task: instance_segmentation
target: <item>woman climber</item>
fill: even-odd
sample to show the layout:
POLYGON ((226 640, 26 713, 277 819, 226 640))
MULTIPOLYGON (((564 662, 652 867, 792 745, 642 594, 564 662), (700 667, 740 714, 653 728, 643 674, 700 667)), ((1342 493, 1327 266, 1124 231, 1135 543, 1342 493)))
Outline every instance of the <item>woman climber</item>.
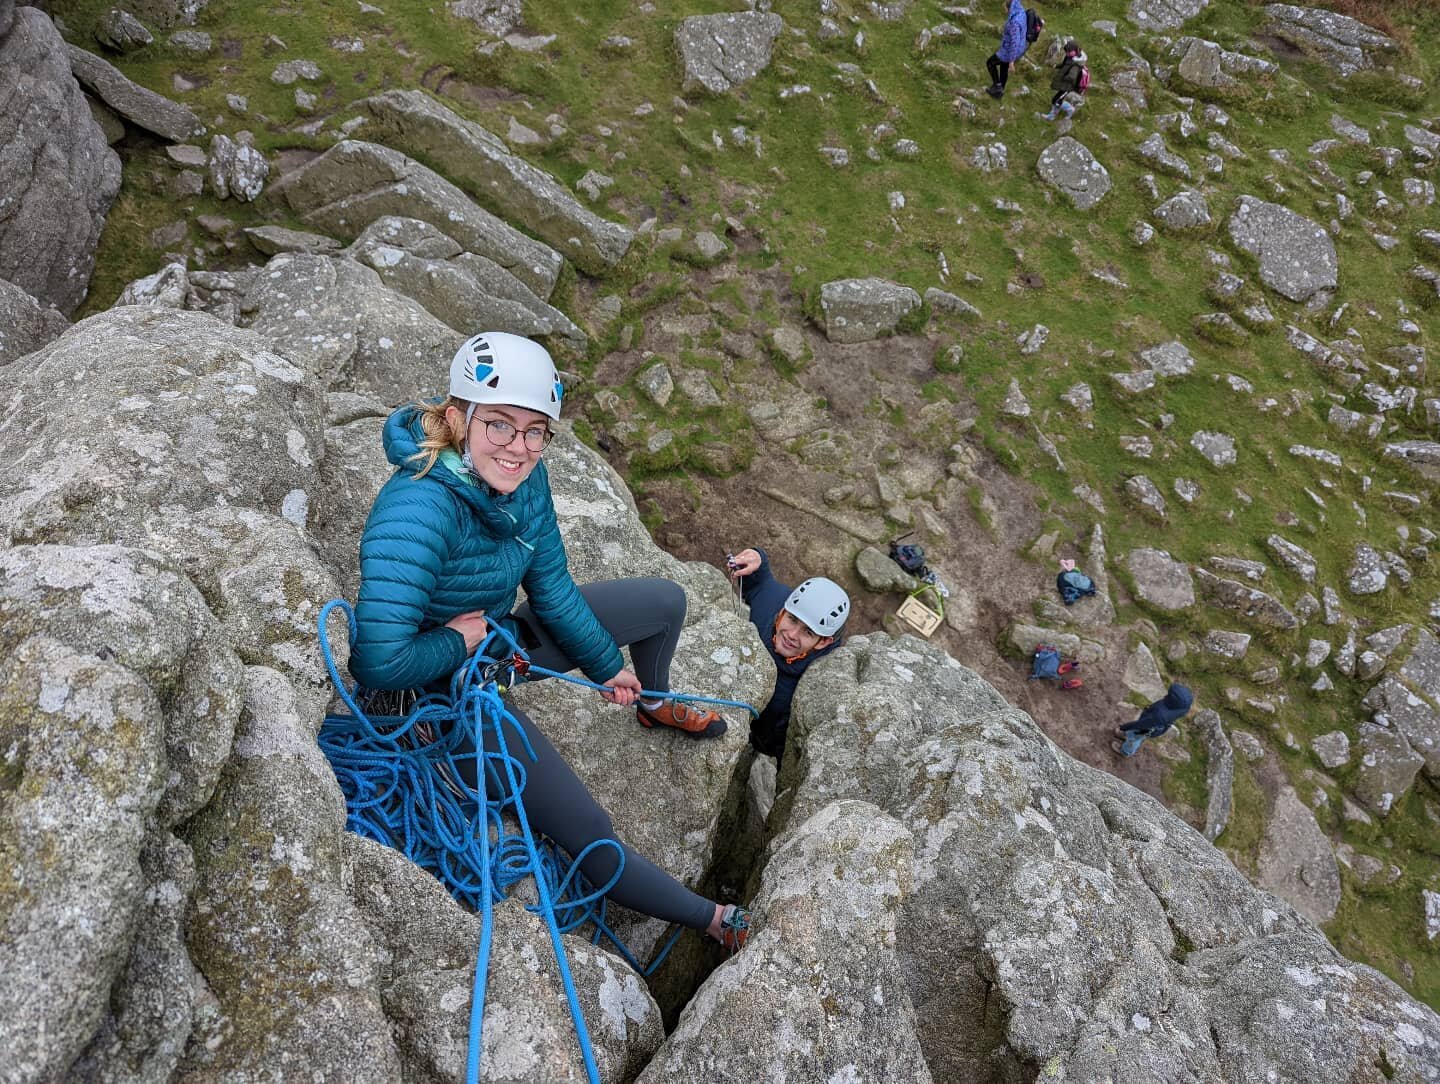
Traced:
MULTIPOLYGON (((605 688, 600 695, 614 705, 635 705, 641 725, 671 727, 699 740, 724 734, 723 718, 672 699, 642 700, 641 690, 669 690, 668 668, 683 624, 687 599, 678 584, 659 578, 615 580, 577 587, 570 574, 542 456, 560 415, 563 390, 549 352, 529 339, 506 333, 481 333, 464 342, 451 362, 448 398, 401 407, 386 422, 383 439, 388 460, 397 468, 372 505, 361 542, 360 583, 350 670, 363 687, 376 690, 408 689, 446 682, 486 638, 492 623, 505 627, 536 665, 559 671, 577 668, 605 688), (629 645, 636 672, 624 668, 620 645, 629 645), (515 606, 519 586, 525 588, 527 603, 515 606)), ((614 838, 611 819, 532 720, 514 706, 507 706, 536 755, 525 767, 524 803, 531 825, 575 857, 594 841, 614 838)), ((746 940, 749 915, 743 908, 706 901, 623 844, 623 870, 607 896, 627 908, 702 931, 735 952, 746 940)), ((605 884, 616 872, 615 849, 599 846, 580 865, 591 884, 605 884)), ((459 758, 468 785, 478 788, 474 757, 459 758)), ((494 734, 486 727, 484 750, 495 752, 494 734)))

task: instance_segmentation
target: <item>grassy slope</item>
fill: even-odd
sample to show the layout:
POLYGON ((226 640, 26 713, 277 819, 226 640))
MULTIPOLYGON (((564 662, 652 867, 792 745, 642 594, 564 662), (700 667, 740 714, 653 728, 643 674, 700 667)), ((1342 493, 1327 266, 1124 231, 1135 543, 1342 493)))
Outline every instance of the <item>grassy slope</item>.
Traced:
MULTIPOLYGON (((1032 166, 1054 132, 1031 116, 1044 103, 1046 72, 1032 69, 1017 78, 1036 92, 996 104, 977 94, 978 120, 958 120, 950 105, 957 91, 978 91, 995 28, 988 14, 958 21, 966 36, 916 51, 916 32, 946 18, 931 4, 916 5, 898 25, 865 20, 834 42, 819 42, 816 4, 778 4, 778 11, 806 36, 783 36, 770 69, 736 95, 673 106, 678 84, 672 37, 678 14, 641 12, 628 0, 527 0, 529 25, 560 38, 541 54, 476 55, 482 35, 433 6, 382 0, 383 13, 362 13, 354 0, 298 0, 279 8, 253 0, 213 0, 199 23, 234 55, 184 59, 160 43, 122 62, 129 77, 167 94, 176 69, 209 81, 182 98, 219 131, 249 127, 262 150, 328 146, 333 137, 297 135, 293 89, 273 86, 268 74, 282 58, 311 57, 323 67, 321 115, 388 86, 414 86, 441 67, 478 86, 509 88, 484 105, 450 104, 502 134, 510 115, 539 130, 557 112, 570 131, 531 157, 568 183, 595 167, 616 179, 611 194, 630 217, 705 229, 717 214, 740 218, 762 241, 741 267, 780 266, 812 308, 820 282, 873 273, 921 288, 939 284, 940 253, 949 262, 951 286, 985 311, 980 325, 931 336, 966 341, 963 373, 937 375, 932 396, 973 395, 983 407, 978 430, 988 446, 1043 490, 1048 518, 1082 525, 1088 515, 1070 492, 1082 480, 1106 497, 1111 553, 1153 544, 1195 562, 1217 552, 1268 560, 1260 542, 1276 529, 1321 556, 1321 583, 1341 583, 1355 540, 1395 546, 1395 527, 1433 519, 1433 502, 1415 479, 1377 460, 1367 443, 1334 435, 1323 422, 1333 387, 1285 344, 1279 326, 1235 346, 1213 346, 1190 331, 1194 316, 1211 310, 1207 248, 1229 251, 1222 226, 1234 194, 1271 196, 1278 181, 1291 208, 1328 222, 1330 193, 1309 186, 1302 167, 1333 110, 1369 127, 1389 123, 1380 142, 1402 145, 1396 115, 1378 100, 1331 87, 1326 71, 1302 65, 1309 95, 1227 107, 1234 120, 1226 135, 1251 155, 1206 184, 1217 226, 1210 234, 1132 245, 1130 227, 1150 211, 1132 149, 1152 126, 1113 111, 1105 76, 1125 58, 1121 46, 1088 28, 1097 17, 1124 23, 1122 0, 1048 11, 1050 33, 1079 36, 1089 51, 1096 86, 1073 131, 1110 170, 1115 189, 1093 212, 1079 213, 1040 186, 1032 166), (1112 396, 1107 373, 1130 368, 1133 351, 1179 336, 1198 358, 1198 372, 1131 401, 1112 396), (1070 467, 1064 475, 995 409, 1016 375, 1070 467), (1171 522, 1158 528, 1123 510, 1119 486, 1132 473, 1147 473, 1171 500, 1171 522), (1241 453, 1237 467, 1217 472, 1187 446, 1200 427, 1234 433, 1241 453), (1083 428, 1058 405, 1058 393, 1081 379, 1096 389, 1094 428, 1083 428), (1426 494, 1426 511, 1408 520, 1365 493, 1395 487, 1426 494), (1010 170, 986 176, 966 163, 972 148, 998 139, 1009 147, 1010 170), (1346 459, 1338 472, 1286 454, 1290 442, 1334 449, 1346 459), (1052 330, 1043 353, 1022 359, 1014 336, 1038 321, 1052 330), (1118 437, 1143 433, 1158 443, 1156 458, 1141 462, 1118 451, 1118 437), (1171 494, 1176 477, 1198 481, 1204 495, 1188 509, 1171 494), (887 152, 897 135, 920 142, 920 159, 903 162, 887 152), (836 171, 817 152, 821 144, 847 147, 852 164, 836 171), (859 64, 883 100, 838 72, 839 62, 859 64), (1252 381, 1255 395, 1239 395, 1213 378, 1230 372, 1252 381), (636 43, 623 55, 602 52, 600 41, 621 33, 636 43), (762 151, 735 146, 730 133, 739 126, 761 137, 762 151), (1101 285, 1088 272, 1114 266, 1130 288, 1101 285), (896 129, 868 161, 869 133, 882 122, 896 129), (224 103, 232 92, 248 96, 250 115, 236 119, 224 103), (364 39, 361 55, 331 50, 331 37, 364 39), (1022 273, 1043 277, 1044 288, 1007 292, 1022 273), (1019 201, 1023 216, 995 211, 997 197, 1019 201), (809 83, 813 93, 781 100, 780 88, 809 83), (907 199, 892 221, 887 195, 895 190, 907 199), (1296 165, 1272 161, 1269 148, 1289 149, 1296 165), (1294 513, 1300 525, 1277 529, 1279 512, 1294 513), (1362 500, 1369 517, 1361 527, 1351 505, 1362 500), (271 34, 287 43, 283 53, 266 48, 271 34), (1324 496, 1324 510, 1303 494, 1307 487, 1324 496), (1164 433, 1155 424, 1167 412, 1177 419, 1164 433)), ((1400 855, 1407 872, 1396 885, 1361 895, 1351 883, 1331 933, 1344 952, 1372 962, 1440 1006, 1440 969, 1423 935, 1418 889, 1440 885, 1431 787, 1423 782, 1383 825, 1367 829, 1338 821, 1339 789, 1320 815, 1335 835, 1373 853, 1400 855)), ((1410 242, 1389 257, 1375 247, 1356 217, 1337 240, 1347 317, 1334 331, 1270 294, 1273 312, 1327 338, 1359 327, 1370 358, 1405 340, 1394 328, 1410 242)), ((124 283, 159 266, 144 240, 150 228, 177 217, 171 198, 152 190, 147 167, 158 150, 135 147, 103 240, 90 310, 106 307, 124 283)), ((1282 755, 1292 778, 1317 767, 1306 740, 1336 727, 1352 730, 1361 713, 1353 692, 1310 695, 1297 677, 1274 717, 1231 711, 1282 755)), ((592 363, 651 305, 691 290, 683 269, 660 252, 639 251, 613 278, 628 307, 619 325, 593 347, 592 363)), ((1273 660, 1288 672, 1315 628, 1258 638, 1244 668, 1232 674, 1192 658, 1185 664, 1204 701, 1223 705, 1227 687, 1260 696, 1243 675, 1273 660)), ((1345 604, 1372 628, 1423 617, 1424 603, 1438 594, 1435 574, 1420 565, 1412 589, 1345 604)), ((1259 847, 1260 797, 1243 769, 1238 771, 1235 824, 1219 841, 1245 866, 1259 847)), ((1221 2, 1185 30, 1234 45, 1260 20, 1259 5, 1221 2)), ((754 314, 724 285, 683 307, 724 313, 719 322, 759 331, 781 317, 773 298, 754 314)), ((1440 11, 1422 6, 1395 13, 1417 43, 1436 40, 1440 11)), ((656 457, 638 460, 636 479, 706 468, 706 459, 656 457)), ((1205 769, 1200 748, 1173 781, 1176 796, 1193 805, 1205 769)), ((55 6, 73 29, 86 28, 110 0, 68 0, 55 6)), ((192 205, 248 224, 277 213, 205 198, 192 205)), ((1328 159, 1342 176, 1375 166, 1374 151, 1353 147, 1328 159)), ((1207 610, 1169 624, 1174 633, 1238 624, 1207 610)), ((722 438, 745 421, 722 409, 691 424, 722 438)), ((1399 210, 1385 230, 1404 238, 1436 214, 1399 210)), ((1277 570, 1269 584, 1291 602, 1305 586, 1277 570)), ((1150 83, 1152 113, 1176 109, 1174 95, 1150 83)), ((728 9, 721 0, 689 0, 684 15, 728 9)), ((1198 169, 1204 145, 1170 140, 1198 169)), ((1253 267, 1232 253, 1233 269, 1256 285, 1253 267)), ((1432 312, 1415 312, 1428 333, 1437 326, 1432 312)), ((1163 197, 1184 186, 1159 176, 1163 197)), ((689 344, 713 346, 719 328, 689 344)), ((1380 178, 1393 198, 1400 184, 1380 178)))

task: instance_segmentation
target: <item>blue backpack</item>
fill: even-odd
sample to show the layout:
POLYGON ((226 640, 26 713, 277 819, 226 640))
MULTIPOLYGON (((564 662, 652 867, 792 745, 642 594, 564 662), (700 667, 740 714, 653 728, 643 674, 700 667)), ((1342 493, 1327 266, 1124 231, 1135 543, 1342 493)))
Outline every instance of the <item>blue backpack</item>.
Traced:
POLYGON ((1057 578, 1057 588, 1065 605, 1069 606, 1083 597, 1092 596, 1097 593, 1094 583, 1088 576, 1076 569, 1060 572, 1057 578))
POLYGON ((1038 645, 1035 650, 1032 662, 1032 673, 1029 679, 1058 679, 1060 675, 1060 666, 1062 659, 1058 650, 1048 645, 1038 645))

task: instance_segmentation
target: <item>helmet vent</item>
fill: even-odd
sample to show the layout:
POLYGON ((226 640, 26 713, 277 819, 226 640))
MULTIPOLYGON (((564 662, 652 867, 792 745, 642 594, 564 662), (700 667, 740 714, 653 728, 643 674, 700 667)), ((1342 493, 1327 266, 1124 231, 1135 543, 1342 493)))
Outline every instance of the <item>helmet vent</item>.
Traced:
POLYGON ((498 388, 500 380, 499 374, 496 374, 486 381, 486 386, 492 388, 498 388))

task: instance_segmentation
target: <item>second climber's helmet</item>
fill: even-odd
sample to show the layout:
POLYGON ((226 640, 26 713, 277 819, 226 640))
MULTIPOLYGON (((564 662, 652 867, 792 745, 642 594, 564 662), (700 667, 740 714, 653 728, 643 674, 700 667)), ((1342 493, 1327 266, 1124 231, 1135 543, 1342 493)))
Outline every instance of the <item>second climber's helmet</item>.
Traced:
POLYGON ((804 581, 793 591, 782 608, 822 637, 834 637, 839 633, 849 615, 850 601, 846 592, 835 581, 822 577, 813 577, 804 581))
POLYGON ((456 351, 450 367, 449 396, 474 404, 514 406, 545 414, 553 420, 559 420, 563 388, 551 355, 542 345, 522 336, 501 332, 483 332, 470 337, 456 351))

